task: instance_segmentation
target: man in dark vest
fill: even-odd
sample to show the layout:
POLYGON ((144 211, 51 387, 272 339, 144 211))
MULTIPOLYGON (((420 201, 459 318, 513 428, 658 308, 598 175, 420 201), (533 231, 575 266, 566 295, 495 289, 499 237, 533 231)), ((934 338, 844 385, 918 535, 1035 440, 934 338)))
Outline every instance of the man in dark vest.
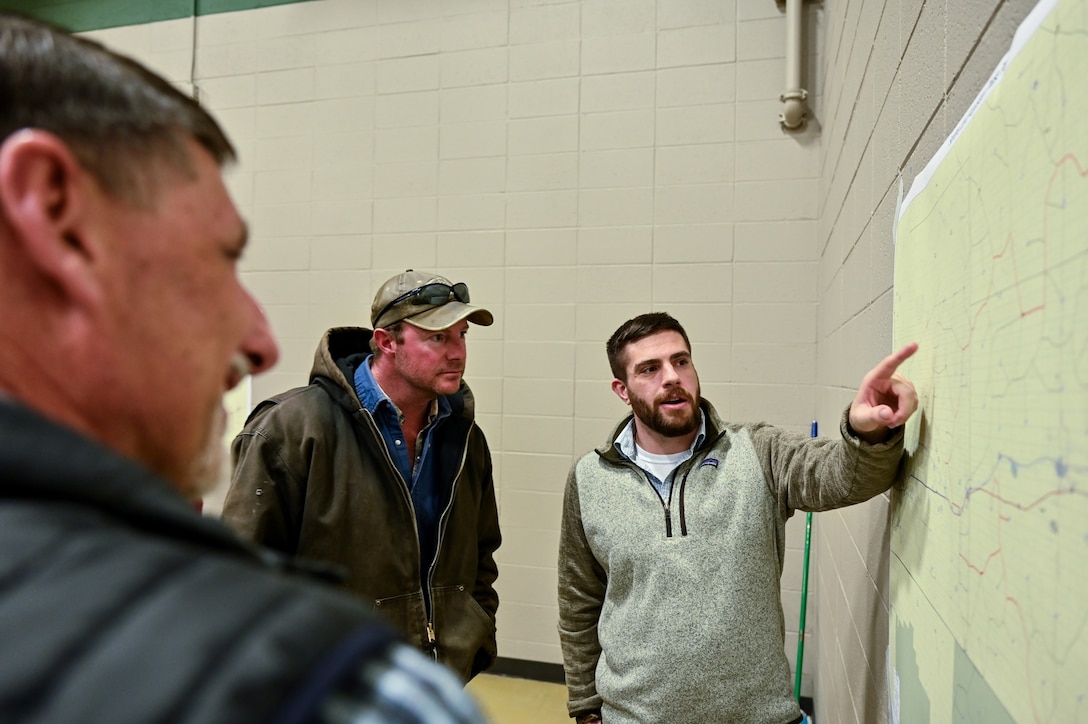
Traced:
POLYGON ((224 418, 222 395, 247 375, 270 367, 279 355, 261 310, 239 283, 235 267, 247 241, 246 229, 223 184, 221 168, 235 153, 217 123, 192 100, 135 62, 42 23, 0 13, 0 642, 0 722, 466 722, 481 718, 454 675, 402 643, 359 604, 285 560, 242 541, 218 522, 200 517, 191 503, 219 479, 224 418))

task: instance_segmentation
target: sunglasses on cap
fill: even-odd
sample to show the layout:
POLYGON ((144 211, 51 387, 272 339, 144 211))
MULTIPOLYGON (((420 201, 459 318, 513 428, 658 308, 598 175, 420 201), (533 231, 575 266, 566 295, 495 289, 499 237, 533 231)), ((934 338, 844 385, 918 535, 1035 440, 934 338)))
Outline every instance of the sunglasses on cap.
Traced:
POLYGON ((454 300, 467 304, 470 300, 469 290, 466 284, 461 282, 450 285, 435 282, 424 285, 405 292, 388 303, 375 318, 375 324, 393 307, 408 300, 412 306, 422 306, 435 307, 444 305, 454 300))

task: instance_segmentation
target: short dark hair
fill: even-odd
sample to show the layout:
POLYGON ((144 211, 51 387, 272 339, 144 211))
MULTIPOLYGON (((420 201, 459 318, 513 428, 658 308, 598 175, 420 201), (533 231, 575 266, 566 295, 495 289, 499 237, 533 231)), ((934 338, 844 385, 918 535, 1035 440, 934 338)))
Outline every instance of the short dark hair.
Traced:
POLYGON ((148 199, 149 159, 165 161, 168 167, 191 175, 193 171, 185 141, 193 137, 222 166, 236 158, 233 147, 215 120, 194 100, 139 63, 88 39, 77 37, 60 28, 11 13, 0 13, 0 144, 22 129, 39 129, 53 134, 67 144, 81 164, 112 196, 134 203, 148 199))
MULTIPOLYGON (((382 328, 392 335, 394 340, 398 344, 404 343, 404 324, 407 324, 402 320, 400 320, 382 328)), ((370 343, 370 348, 375 358, 380 357, 382 353, 373 336, 371 336, 370 343)))
POLYGON ((690 353, 691 345, 688 336, 682 325, 666 312, 653 312, 637 316, 621 325, 612 335, 606 344, 606 351, 611 371, 616 379, 626 382, 626 358, 624 353, 627 346, 644 338, 663 331, 673 331, 680 334, 690 353))

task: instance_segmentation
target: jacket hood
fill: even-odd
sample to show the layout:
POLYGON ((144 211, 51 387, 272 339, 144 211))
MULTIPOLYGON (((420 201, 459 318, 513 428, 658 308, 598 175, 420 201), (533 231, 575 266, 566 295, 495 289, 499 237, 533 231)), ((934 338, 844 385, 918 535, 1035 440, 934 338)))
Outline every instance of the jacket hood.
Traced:
POLYGON ((310 374, 311 383, 318 377, 325 377, 348 389, 354 390, 354 381, 346 376, 347 369, 354 370, 370 353, 370 343, 373 333, 370 329, 355 327, 340 327, 327 330, 315 350, 314 359, 310 374))

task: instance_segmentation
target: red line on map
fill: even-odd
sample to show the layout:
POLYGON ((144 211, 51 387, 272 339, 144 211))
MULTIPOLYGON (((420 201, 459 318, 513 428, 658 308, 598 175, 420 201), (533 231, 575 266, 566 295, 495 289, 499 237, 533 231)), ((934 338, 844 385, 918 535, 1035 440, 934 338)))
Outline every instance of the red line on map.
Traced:
POLYGON ((966 564, 971 569, 976 572, 981 576, 985 574, 986 570, 993 558, 1001 554, 1003 549, 999 547, 988 555, 982 567, 980 568, 974 565, 964 554, 960 553, 959 556, 966 564))
MULTIPOLYGON (((989 285, 985 299, 975 313, 966 343, 962 345, 961 350, 966 350, 972 342, 975 329, 983 311, 988 305, 993 296, 993 288, 995 276, 993 270, 1007 253, 1012 266, 1020 318, 1024 318, 1045 309, 1047 301, 1047 286, 1044 282, 1041 302, 1025 310, 1020 283, 1019 270, 1014 252, 1013 240, 1011 232, 1006 239, 1003 248, 991 257, 991 271, 989 285)), ((1055 164, 1048 182, 1044 196, 1044 207, 1049 208, 1051 193, 1056 180, 1063 165, 1070 163, 1075 166, 1077 174, 1082 178, 1088 177, 1088 173, 1073 153, 1066 153, 1055 164)), ((1049 234, 1049 214, 1044 211, 1042 240, 1043 248, 1043 270, 1048 269, 1047 255, 1049 234)))
POLYGON ((1034 688, 1030 684, 1034 681, 1031 671, 1031 660, 1032 638, 1025 620, 1023 610, 1019 600, 1011 596, 1006 596, 1006 600, 1013 605, 1016 610, 1020 623, 1026 651, 1024 664, 1026 676, 1029 685, 1027 688, 1028 696, 1034 716, 1036 722, 1043 722, 1036 701, 1034 688))

